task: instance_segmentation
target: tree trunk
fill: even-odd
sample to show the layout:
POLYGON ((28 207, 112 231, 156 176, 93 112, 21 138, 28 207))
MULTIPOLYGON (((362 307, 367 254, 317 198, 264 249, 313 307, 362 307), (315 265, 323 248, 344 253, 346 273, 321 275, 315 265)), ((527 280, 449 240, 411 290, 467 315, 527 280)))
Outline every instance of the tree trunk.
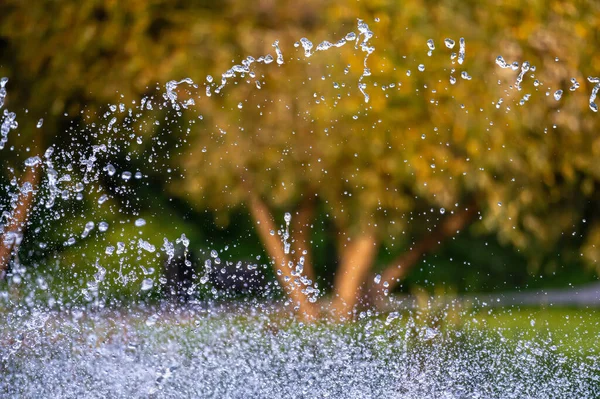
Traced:
MULTIPOLYGON (((17 251, 23 237, 33 204, 34 192, 30 192, 26 194, 20 193, 15 207, 7 220, 0 238, 0 279, 4 278, 6 272, 10 261, 12 257, 17 251)), ((39 181, 39 177, 38 168, 33 167, 27 169, 21 182, 21 188, 26 183, 31 184, 32 190, 36 191, 39 181)))
POLYGON ((369 229, 361 234, 346 242, 342 242, 339 249, 340 259, 340 263, 335 276, 334 285, 334 299, 332 303, 332 311, 337 318, 344 319, 349 318, 354 308, 357 304, 360 290, 371 267, 377 252, 377 243, 373 229, 369 229))
POLYGON ((456 235, 466 226, 472 222, 478 212, 476 206, 472 205, 466 208, 448 216, 436 229, 414 245, 409 251, 402 254, 395 259, 386 267, 381 275, 381 283, 371 287, 371 296, 375 296, 378 300, 382 299, 381 291, 391 291, 407 274, 417 263, 421 257, 428 253, 432 252, 439 248, 444 241, 456 235), (389 283, 388 287, 381 286, 385 282, 389 283), (380 291, 375 294, 375 290, 380 291))
POLYGON ((308 196, 303 200, 297 213, 292 217, 291 226, 291 230, 292 248, 294 253, 296 262, 299 262, 301 257, 304 257, 303 275, 315 283, 316 277, 312 260, 312 247, 311 236, 315 210, 315 200, 313 196, 308 196))
POLYGON ((251 215, 256 224, 256 230, 267 252, 274 262, 275 273, 281 286, 293 302, 300 316, 309 321, 317 316, 316 307, 313 303, 309 302, 308 297, 301 291, 305 288, 300 281, 300 277, 293 275, 294 269, 289 267, 291 256, 285 253, 283 244, 277 235, 271 235, 271 231, 276 231, 277 229, 272 216, 266 204, 255 194, 251 191, 249 194, 248 207, 251 215))

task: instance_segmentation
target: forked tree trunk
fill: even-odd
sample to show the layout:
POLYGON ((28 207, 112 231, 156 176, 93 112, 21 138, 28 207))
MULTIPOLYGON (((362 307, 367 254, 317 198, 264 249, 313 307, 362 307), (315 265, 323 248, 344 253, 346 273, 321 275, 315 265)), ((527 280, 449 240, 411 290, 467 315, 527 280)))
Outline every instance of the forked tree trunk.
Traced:
POLYGON ((353 238, 349 241, 341 242, 339 250, 340 262, 334 281, 334 298, 331 306, 331 310, 334 316, 340 319, 348 319, 352 312, 358 301, 360 291, 371 268, 378 249, 375 233, 371 228, 361 234, 353 238))
POLYGON ((293 259, 290 255, 285 253, 283 244, 277 235, 271 235, 271 231, 276 231, 277 229, 272 216, 266 204, 254 193, 250 191, 248 201, 248 207, 251 215, 256 225, 256 230, 267 252, 274 262, 275 273, 280 284, 286 293, 298 308, 298 313, 303 319, 312 320, 317 316, 317 311, 316 307, 313 303, 309 302, 308 298, 302 291, 304 287, 299 281, 299 277, 292 275, 294 269, 289 267, 289 262, 293 259))
MULTIPOLYGON (((23 235, 25 233, 26 227, 34 201, 34 193, 30 192, 26 194, 19 193, 19 197, 17 201, 16 206, 12 211, 2 234, 0 236, 0 279, 3 278, 8 268, 9 263, 12 257, 17 251, 23 235)), ((38 188, 40 175, 37 168, 33 167, 27 169, 20 184, 22 188, 25 183, 29 183, 34 191, 38 188)))
POLYGON ((424 255, 434 251, 440 247, 443 242, 459 233, 465 227, 472 222, 478 212, 476 206, 472 205, 445 218, 437 228, 431 233, 416 243, 411 250, 402 254, 391 262, 381 275, 381 283, 371 287, 371 297, 380 302, 383 298, 382 294, 383 290, 387 290, 391 292, 424 255), (385 282, 389 283, 388 287, 381 286, 385 282))

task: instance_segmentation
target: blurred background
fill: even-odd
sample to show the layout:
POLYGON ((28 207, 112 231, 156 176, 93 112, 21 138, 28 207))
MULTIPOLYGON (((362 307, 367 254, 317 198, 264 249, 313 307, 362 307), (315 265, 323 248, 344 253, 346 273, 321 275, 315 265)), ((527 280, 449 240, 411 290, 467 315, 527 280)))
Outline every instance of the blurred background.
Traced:
POLYGON ((6 143, 0 154, 0 213, 2 291, 22 292, 28 284, 36 295, 58 303, 153 300, 165 297, 235 298, 247 296, 273 298, 296 286, 332 295, 342 308, 369 302, 375 292, 487 292, 569 287, 597 281, 600 255, 600 143, 598 116, 588 105, 599 63, 600 5, 594 1, 490 1, 399 1, 213 1, 109 0, 28 2, 7 0, 0 3, 0 77, 7 77, 3 121, 14 111, 18 126, 2 128, 6 143), (306 37, 316 46, 326 40, 334 44, 356 29, 359 17, 373 34, 367 44, 375 49, 362 65, 368 52, 352 42, 307 56, 299 40, 306 37), (276 61, 251 64, 250 71, 236 73, 217 91, 224 73, 250 56, 256 59, 269 53, 276 61), (176 87, 176 101, 163 96, 167 82, 190 78, 176 87), (25 161, 38 155, 43 161, 48 147, 54 149, 52 165, 25 161), (465 63, 457 62, 461 36, 465 41, 465 63), (510 67, 502 69, 495 61, 500 54, 510 67), (276 41, 284 62, 277 62, 276 41), (530 66, 517 82, 526 60, 530 66), (365 83, 366 102, 358 83, 365 83), (286 238, 286 212, 291 217, 286 238))

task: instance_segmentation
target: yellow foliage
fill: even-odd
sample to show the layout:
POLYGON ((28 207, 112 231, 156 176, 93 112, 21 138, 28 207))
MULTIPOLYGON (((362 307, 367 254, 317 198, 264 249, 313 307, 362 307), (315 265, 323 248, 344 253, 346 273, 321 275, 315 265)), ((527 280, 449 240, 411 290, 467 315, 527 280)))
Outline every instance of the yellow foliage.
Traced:
MULTIPOLYGON (((408 211, 417 214, 433 207, 453 208, 474 197, 483 213, 483 228, 524 249, 552 249, 564 230, 580 222, 583 212, 577 195, 593 196, 600 177, 597 115, 587 107, 592 86, 585 77, 598 74, 599 56, 593 41, 600 33, 600 4, 594 1, 509 1, 448 1, 441 2, 380 0, 367 2, 309 1, 299 7, 296 1, 237 2, 130 1, 42 2, 37 5, 11 0, 0 6, 0 36, 7 44, 0 73, 10 76, 18 90, 10 101, 24 105, 34 114, 50 112, 57 118, 70 106, 76 110, 86 105, 92 115, 119 93, 130 99, 153 93, 168 80, 189 77, 199 84, 196 110, 206 118, 192 127, 189 148, 173 161, 185 171, 185 179, 173 182, 172 191, 201 209, 219 210, 222 223, 229 221, 225 215, 245 202, 246 182, 274 207, 292 209, 304 195, 316 193, 341 230, 368 216, 378 225, 381 240, 406 229, 425 230, 405 217, 408 211), (293 44, 304 36, 316 45, 323 40, 334 42, 356 28, 357 17, 365 20, 375 34, 370 43, 376 48, 366 63, 372 75, 362 78, 371 99, 367 104, 357 87, 364 68, 364 53, 352 43, 307 57, 293 44), (219 81, 221 73, 248 56, 274 55, 273 42, 278 39, 284 55, 284 65, 256 66, 255 77, 239 77, 219 94, 207 99, 204 93, 207 74, 219 81), (500 54, 510 63, 528 61, 537 68, 525 74, 521 90, 516 88, 517 71, 499 68, 494 62, 500 54), (458 51, 460 36, 466 40, 466 62, 461 66, 450 54, 458 51), (428 57, 426 40, 433 39, 436 49, 428 57), (452 51, 444 46, 445 37, 457 42, 452 51), (576 78, 581 88, 570 92, 571 78, 576 78), (560 88, 564 94, 559 103, 552 94, 560 88), (473 77, 471 81, 461 78, 461 71, 473 77), (520 105, 525 93, 532 97, 520 105), (570 217, 554 218, 558 212, 570 217)), ((589 236, 585 258, 594 263, 599 234, 589 236)))

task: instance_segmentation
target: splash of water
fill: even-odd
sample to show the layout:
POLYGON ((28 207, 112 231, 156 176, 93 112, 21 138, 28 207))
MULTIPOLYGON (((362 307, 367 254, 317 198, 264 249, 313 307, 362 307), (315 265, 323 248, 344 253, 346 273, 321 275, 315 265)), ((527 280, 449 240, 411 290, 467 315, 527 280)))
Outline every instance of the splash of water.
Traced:
MULTIPOLYGON (((404 317, 401 312, 365 315, 360 340, 348 342, 348 335, 325 329, 316 331, 317 347, 302 335, 285 331, 247 336, 244 328, 228 325, 221 320, 209 325, 206 317, 212 309, 194 303, 196 313, 187 316, 192 337, 201 337, 192 353, 186 353, 189 342, 173 342, 164 324, 172 309, 135 309, 143 318, 143 324, 132 329, 133 336, 117 336, 114 341, 99 339, 97 329, 103 318, 83 317, 83 310, 74 307, 64 323, 86 333, 86 342, 76 342, 81 335, 56 336, 47 326, 55 315, 45 313, 16 319, 18 334, 8 333, 15 342, 10 347, 0 346, 0 355, 4 361, 11 360, 11 369, 6 383, 47 396, 72 396, 76 388, 74 382, 86 384, 92 395, 105 396, 126 392, 137 394, 140 386, 148 389, 142 393, 176 395, 189 388, 190 392, 216 392, 226 396, 236 391, 224 386, 223 381, 245 389, 244 394, 269 395, 293 394, 304 388, 306 396, 336 395, 344 391, 401 395, 408 398, 443 394, 449 397, 501 397, 505 391, 494 387, 518 387, 513 390, 522 396, 530 393, 524 386, 537 385, 536 394, 550 396, 558 391, 583 395, 593 391, 592 382, 597 382, 597 357, 578 359, 576 365, 581 377, 569 379, 582 385, 540 384, 535 371, 520 377, 526 383, 515 383, 509 371, 498 374, 494 365, 500 361, 528 371, 532 359, 541 362, 551 360, 562 366, 568 362, 549 345, 541 346, 524 340, 519 351, 504 351, 496 341, 484 341, 484 351, 468 352, 468 345, 461 346, 461 336, 449 337, 434 326, 416 326, 416 318, 404 317), (300 383, 281 378, 269 380, 259 377, 274 371, 276 375, 288 375, 290 370, 284 364, 292 352, 296 357, 295 371, 302 370, 300 383), (48 371, 54 383, 46 386, 28 378, 48 371), (33 348, 26 348, 26 334, 32 334, 33 348), (43 349, 34 346, 46 341, 49 335, 51 344, 43 349), (465 373, 465 365, 478 364, 478 369, 465 373), (432 345, 410 350, 411 343, 432 345), (390 343, 388 349, 378 352, 382 342, 390 343), (213 347, 218 339, 230 347, 213 347), (158 328, 156 335, 143 328, 158 328), (175 348, 163 346, 165 341, 171 342, 175 348), (481 356, 491 358, 482 363, 481 356), (328 352, 319 355, 319 348, 328 352)), ((107 122, 97 128, 100 137, 105 133, 106 142, 75 153, 49 147, 42 157, 33 155, 24 161, 24 167, 42 169, 47 190, 41 202, 46 209, 55 209, 58 202, 97 196, 95 203, 99 208, 109 206, 114 197, 93 184, 101 178, 120 178, 122 192, 134 192, 130 185, 143 175, 108 163, 106 159, 119 150, 109 135, 122 127, 117 113, 126 113, 125 104, 119 104, 103 115, 107 122), (82 167, 83 176, 77 181, 73 165, 60 165, 65 158, 82 167)), ((367 60, 376 49, 370 44, 374 34, 363 20, 358 20, 358 33, 350 32, 336 42, 323 41, 315 47, 306 37, 299 40, 306 57, 354 42, 364 55, 358 87, 367 104, 370 98, 363 79, 371 75, 367 60)), ((167 263, 174 262, 176 246, 184 246, 184 265, 191 266, 189 255, 190 240, 182 234, 172 242, 166 236, 160 249, 143 237, 115 242, 105 248, 105 256, 124 255, 129 251, 137 257, 166 255, 167 263)), ((145 97, 127 113, 136 122, 134 115, 155 109, 180 111, 193 108, 194 99, 180 100, 179 91, 186 86, 199 87, 189 78, 166 82, 163 101, 145 97)), ((206 77, 206 96, 219 93, 235 78, 253 73, 253 64, 284 64, 283 53, 277 40, 273 45, 277 59, 269 54, 254 58, 250 56, 221 74, 221 82, 215 82, 211 75, 206 77)), ((85 226, 73 227, 72 236, 60 238, 65 246, 72 246, 94 234, 108 232, 111 226, 105 221, 85 220, 85 226)), ((304 276, 305 256, 300 256, 298 262, 287 264, 299 278, 296 287, 314 304, 320 296, 319 285, 304 276)), ((97 258, 92 279, 80 294, 101 313, 97 293, 108 272, 97 258)), ((500 55, 495 62, 503 69, 520 70, 516 86, 520 90, 525 73, 535 70, 527 62, 508 64, 500 55)), ((198 281, 206 285, 210 274, 221 267, 221 255, 214 249, 204 263, 204 274, 198 281)), ((5 110, 1 128, 0 149, 4 148, 10 131, 17 128, 16 115, 5 110)), ((11 205, 35 189, 30 182, 24 182, 11 194, 11 205)), ((145 270, 138 289, 147 293, 157 286, 150 270, 145 270)), ((589 77, 588 82, 595 84, 589 99, 590 108, 597 113, 596 97, 600 86, 600 78, 589 77)), ((284 253, 290 254, 290 213, 285 213, 284 253)), ((461 66, 465 61, 465 39, 460 37, 458 61, 461 66)), ((4 105, 6 78, 0 80, 0 107, 4 105)), ((147 221, 136 216, 133 225, 141 232, 147 221)), ((4 237, 13 244, 22 238, 17 232, 4 237)), ((558 377, 569 374, 569 367, 558 366, 558 377)), ((447 48, 454 49, 454 41, 448 38, 443 41, 447 48)), ((464 81, 473 79, 465 70, 459 74, 464 81)), ((120 269, 120 280, 127 285, 128 276, 120 269)), ((255 322, 266 329, 269 318, 255 322)), ((431 38, 427 43, 430 53, 436 48, 431 38)), ((558 102, 564 93, 559 89, 553 96, 558 102)), ((525 94, 519 104, 524 105, 532 95, 525 94)), ((256 265, 250 264, 247 271, 258 273, 256 265)), ((44 288, 48 283, 41 278, 36 284, 44 288)), ((502 97, 496 103, 497 109, 505 102, 502 97)), ((381 276, 376 276, 373 283, 381 284, 381 276)), ((580 85, 573 79, 574 90, 580 85)), ((449 83, 457 83, 452 75, 449 83)))

